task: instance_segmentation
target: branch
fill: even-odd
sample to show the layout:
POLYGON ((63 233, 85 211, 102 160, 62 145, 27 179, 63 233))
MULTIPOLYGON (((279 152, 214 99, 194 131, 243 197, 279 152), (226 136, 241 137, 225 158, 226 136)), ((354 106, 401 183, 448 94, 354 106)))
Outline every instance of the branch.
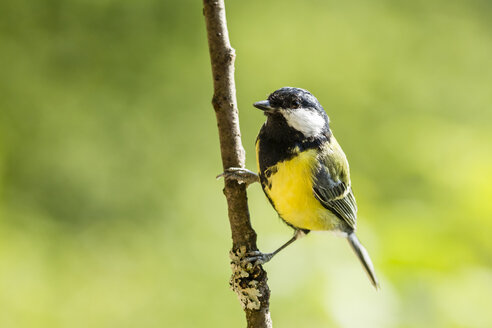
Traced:
MULTIPOLYGON (((231 167, 245 167, 245 152, 241 142, 234 76, 235 51, 230 45, 225 14, 225 7, 224 0, 203 0, 205 17, 211 61, 214 89, 212 103, 215 110, 219 134, 222 162, 224 170, 231 167)), ((230 180, 226 180, 224 191, 227 201, 229 218, 232 236, 231 264, 233 271, 231 279, 231 286, 238 295, 241 303, 246 314, 247 326, 253 328, 272 328, 269 309, 269 301, 270 291, 267 284, 267 275, 261 266, 243 265, 241 259, 249 252, 257 250, 256 239, 256 234, 251 225, 247 201, 246 185, 230 180)))

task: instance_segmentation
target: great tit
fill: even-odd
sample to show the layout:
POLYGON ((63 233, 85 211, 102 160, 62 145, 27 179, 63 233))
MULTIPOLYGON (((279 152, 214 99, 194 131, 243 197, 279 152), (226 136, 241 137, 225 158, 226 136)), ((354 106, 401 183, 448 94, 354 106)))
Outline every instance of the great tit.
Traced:
POLYGON ((373 285, 378 289, 379 286, 370 257, 355 235, 357 214, 357 205, 352 191, 348 160, 330 129, 330 121, 319 101, 309 91, 299 88, 285 87, 275 91, 269 95, 268 99, 254 103, 255 107, 263 111, 266 116, 266 121, 263 125, 256 140, 256 148, 258 176, 252 172, 244 169, 229 169, 223 174, 227 178, 231 178, 247 183, 253 182, 258 177, 264 192, 271 204, 284 222, 295 229, 294 237, 272 253, 255 252, 247 259, 258 264, 265 263, 281 250, 311 230, 323 230, 334 231, 346 238, 365 269, 373 285))

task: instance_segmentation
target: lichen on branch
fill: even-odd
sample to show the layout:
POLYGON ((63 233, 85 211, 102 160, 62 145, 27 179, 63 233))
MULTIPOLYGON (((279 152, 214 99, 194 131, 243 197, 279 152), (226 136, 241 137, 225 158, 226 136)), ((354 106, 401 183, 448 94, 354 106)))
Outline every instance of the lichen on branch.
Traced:
MULTIPOLYGON (((212 102, 215 112, 218 126, 223 170, 233 167, 244 168, 245 162, 245 152, 241 142, 234 76, 235 51, 230 45, 225 13, 225 5, 223 0, 203 0, 204 8, 203 12, 205 17, 213 78, 214 91, 212 102)), ((232 246, 231 255, 233 274, 231 278, 231 286, 238 295, 242 306, 246 314, 247 326, 253 328, 267 328, 272 327, 269 309, 269 301, 270 291, 267 284, 267 275, 261 266, 244 269, 235 257, 240 257, 249 252, 257 250, 256 240, 257 236, 250 223, 249 211, 247 202, 246 185, 226 180, 224 190, 228 207, 228 213, 232 238, 232 246), (244 276, 247 272, 248 276, 244 276)))

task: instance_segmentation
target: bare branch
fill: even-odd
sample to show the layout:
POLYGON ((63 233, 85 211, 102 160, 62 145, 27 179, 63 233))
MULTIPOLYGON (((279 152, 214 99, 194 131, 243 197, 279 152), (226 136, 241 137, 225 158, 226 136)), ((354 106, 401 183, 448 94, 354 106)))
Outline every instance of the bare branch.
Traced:
MULTIPOLYGON (((245 167, 245 153, 241 142, 234 76, 235 51, 230 45, 225 14, 225 5, 223 0, 203 0, 214 86, 214 92, 212 103, 215 110, 219 133, 223 170, 233 167, 245 167)), ((232 180, 225 180, 224 194, 226 196, 233 243, 231 254, 233 273, 231 280, 231 286, 239 296, 246 314, 247 326, 253 328, 272 327, 269 310, 269 299, 270 293, 267 283, 267 275, 261 266, 243 266, 240 259, 248 252, 257 250, 256 241, 256 234, 251 225, 247 201, 246 185, 232 180)))

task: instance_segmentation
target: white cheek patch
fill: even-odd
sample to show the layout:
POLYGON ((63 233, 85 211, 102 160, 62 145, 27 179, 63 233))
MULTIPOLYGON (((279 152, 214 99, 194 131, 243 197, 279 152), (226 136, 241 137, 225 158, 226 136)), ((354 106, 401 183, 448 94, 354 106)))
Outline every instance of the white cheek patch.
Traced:
POLYGON ((308 137, 312 137, 318 135, 322 132, 326 122, 324 117, 316 111, 314 110, 299 108, 300 109, 287 110, 282 113, 286 120, 288 125, 304 134, 304 136, 308 137))

